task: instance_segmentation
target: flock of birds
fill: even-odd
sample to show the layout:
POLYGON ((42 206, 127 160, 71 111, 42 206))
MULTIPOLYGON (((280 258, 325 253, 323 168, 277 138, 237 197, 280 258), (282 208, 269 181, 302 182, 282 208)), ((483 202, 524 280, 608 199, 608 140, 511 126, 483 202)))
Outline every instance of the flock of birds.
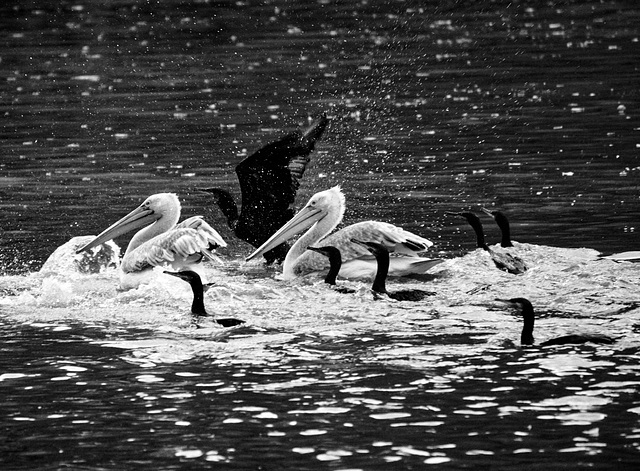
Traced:
MULTIPOLYGON (((387 276, 401 276, 425 273, 443 260, 420 256, 434 244, 429 240, 391 224, 377 221, 358 222, 334 231, 343 218, 346 199, 338 186, 314 194, 300 211, 295 214, 292 206, 311 154, 330 121, 323 115, 306 129, 293 132, 263 147, 238 164, 236 168, 242 199, 240 211, 230 192, 217 188, 207 188, 202 190, 212 195, 235 235, 257 249, 246 258, 247 262, 262 255, 266 263, 282 263, 283 279, 288 280, 311 273, 327 273, 324 281, 336 291, 352 294, 354 290, 336 284, 338 277, 350 279, 373 278, 372 291, 376 298, 384 296, 401 301, 419 301, 435 293, 422 290, 388 291, 386 287, 387 276), (289 239, 304 232, 292 246, 288 246, 289 239)), ((120 284, 123 289, 135 288, 146 281, 154 267, 172 268, 163 272, 189 282, 193 292, 192 315, 196 318, 209 315, 204 306, 204 293, 207 288, 200 263, 203 259, 216 260, 213 250, 227 245, 219 233, 198 215, 180 222, 180 202, 174 193, 158 193, 150 196, 138 207, 106 229, 77 252, 88 251, 120 235, 139 229, 129 243, 120 265, 120 284)), ((482 225, 478 216, 470 212, 446 213, 465 219, 476 233, 477 246, 489 254, 497 268, 518 275, 528 270, 526 264, 508 249, 513 248, 508 219, 502 212, 482 210, 493 218, 502 232, 501 250, 492 249, 485 243, 482 225)), ((533 345, 534 309, 526 298, 503 300, 517 309, 524 320, 521 338, 521 345, 533 345)), ((611 343, 615 340, 604 336, 572 335, 544 342, 539 345, 592 342, 611 343)), ((243 320, 228 318, 214 320, 225 328, 242 324, 243 320)))

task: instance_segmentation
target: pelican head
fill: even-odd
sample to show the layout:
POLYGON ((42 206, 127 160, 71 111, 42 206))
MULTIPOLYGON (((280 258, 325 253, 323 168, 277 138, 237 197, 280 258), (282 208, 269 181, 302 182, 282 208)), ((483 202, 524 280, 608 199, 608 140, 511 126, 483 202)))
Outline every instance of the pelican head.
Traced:
POLYGON ((172 193, 158 193, 150 196, 137 208, 113 224, 102 232, 86 245, 78 249, 76 253, 86 251, 118 236, 132 231, 139 228, 152 224, 161 219, 165 219, 166 223, 169 227, 176 224, 180 215, 180 205, 178 197, 172 193))
POLYGON ((305 230, 310 228, 315 225, 320 226, 322 223, 322 232, 316 240, 320 239, 333 230, 342 219, 345 209, 345 197, 338 185, 327 190, 314 194, 303 208, 289 221, 275 233, 261 246, 245 259, 248 261, 261 255, 305 230))

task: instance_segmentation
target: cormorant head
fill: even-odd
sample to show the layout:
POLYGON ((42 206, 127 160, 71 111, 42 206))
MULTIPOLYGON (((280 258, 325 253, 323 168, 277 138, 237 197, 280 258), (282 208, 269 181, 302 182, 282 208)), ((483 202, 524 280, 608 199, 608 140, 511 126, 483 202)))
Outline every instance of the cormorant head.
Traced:
POLYGON ((213 196, 215 202, 219 207, 226 218, 229 225, 234 230, 239 217, 237 205, 232 195, 228 191, 217 188, 204 188, 198 190, 207 193, 213 196))
POLYGON ((494 218, 495 222, 500 226, 507 226, 508 228, 509 222, 505 214, 500 211, 492 211, 487 209, 483 207, 483 208, 480 209, 486 214, 494 218))
POLYGON ((473 213, 468 211, 462 212, 451 212, 447 211, 446 210, 445 215, 456 216, 464 218, 468 221, 468 223, 472 225, 477 224, 481 225, 480 218, 479 220, 478 216, 473 213))
POLYGON ((198 273, 190 270, 183 270, 185 271, 176 272, 164 271, 163 273, 179 278, 187 282, 192 285, 199 283, 202 285, 201 279, 198 273))
POLYGON ((202 188, 198 191, 209 193, 210 194, 218 201, 225 196, 228 192, 224 190, 217 188, 202 188))
POLYGON ((341 255, 340 250, 333 246, 328 246, 318 247, 308 246, 307 249, 321 254, 326 256, 331 259, 332 257, 336 257, 336 256, 341 258, 341 255))
POLYGON ((519 314, 523 315, 523 326, 521 334, 521 345, 533 345, 534 343, 533 331, 534 327, 534 312, 532 304, 528 299, 521 297, 506 299, 495 299, 498 301, 510 304, 517 309, 519 314))
POLYGON ((533 307, 531 302, 527 299, 522 297, 517 297, 519 298, 513 298, 506 300, 509 302, 515 305, 521 312, 528 311, 533 311, 533 307))
POLYGON ((366 248, 370 252, 375 256, 380 255, 387 255, 388 257, 389 252, 387 248, 383 245, 377 242, 369 241, 363 241, 353 238, 352 237, 351 241, 366 248))

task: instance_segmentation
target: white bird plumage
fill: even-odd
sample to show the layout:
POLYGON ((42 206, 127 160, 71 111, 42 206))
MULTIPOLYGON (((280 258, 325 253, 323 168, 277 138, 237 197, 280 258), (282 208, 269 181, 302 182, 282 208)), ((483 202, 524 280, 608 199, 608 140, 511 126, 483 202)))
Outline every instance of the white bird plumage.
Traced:
POLYGON ((616 261, 630 261, 635 262, 640 261, 640 251, 627 251, 625 252, 617 253, 606 256, 602 256, 601 258, 616 261))
POLYGON ((181 208, 178 197, 172 193, 158 193, 150 196, 137 208, 106 229, 77 252, 86 251, 120 235, 141 227, 146 226, 134 235, 129 244, 121 262, 121 288, 133 288, 144 282, 144 275, 149 273, 156 266, 169 266, 176 271, 183 269, 194 269, 196 264, 204 257, 215 259, 209 248, 223 247, 227 245, 220 235, 200 216, 191 217, 179 223, 181 208))
POLYGON ((376 260, 365 248, 352 242, 353 238, 383 244, 389 251, 407 255, 392 257, 389 275, 394 276, 423 273, 442 261, 415 256, 418 253, 423 252, 433 245, 431 241, 391 224, 377 221, 366 221, 353 224, 328 235, 342 220, 345 209, 345 198, 339 186, 314 194, 305 206, 288 222, 247 258, 247 261, 259 256, 282 242, 307 229, 306 233, 299 238, 289 251, 283 263, 283 279, 289 280, 308 273, 326 270, 329 265, 327 257, 305 249, 311 245, 333 246, 340 250, 342 257, 342 264, 339 275, 345 278, 372 278, 376 271, 376 260))

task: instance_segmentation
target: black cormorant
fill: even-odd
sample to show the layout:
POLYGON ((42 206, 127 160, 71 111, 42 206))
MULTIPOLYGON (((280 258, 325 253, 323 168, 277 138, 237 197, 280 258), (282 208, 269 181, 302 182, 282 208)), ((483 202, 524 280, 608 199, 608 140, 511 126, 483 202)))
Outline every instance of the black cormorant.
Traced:
MULTIPOLYGON (((522 315, 524 320, 521 336, 521 345, 534 345, 534 340, 533 333, 535 316, 533 307, 530 301, 525 298, 520 297, 503 300, 498 298, 497 301, 508 303, 515 307, 522 315)), ((551 339, 540 343, 540 346, 560 345, 569 344, 580 344, 589 342, 603 344, 611 344, 615 342, 613 338, 603 335, 577 334, 572 334, 551 339)))
POLYGON ((336 285, 336 279, 342 264, 341 254, 340 250, 333 246, 316 247, 310 246, 306 249, 319 253, 328 257, 329 258, 330 266, 329 270, 324 280, 324 282, 328 284, 336 291, 343 293, 355 293, 355 290, 345 287, 336 285))
MULTIPOLYGON (((197 317, 210 317, 204 306, 204 287, 200 277, 196 272, 189 270, 183 270, 185 271, 175 272, 164 271, 164 273, 177 277, 189 283, 192 289, 194 297, 191 309, 192 314, 197 317)), ((230 327, 242 324, 245 321, 233 318, 222 318, 213 320, 224 327, 230 327)))
POLYGON ((417 289, 405 290, 393 292, 386 291, 386 282, 389 266, 389 251, 384 245, 375 242, 361 241, 357 239, 350 239, 354 242, 368 249, 374 256, 377 262, 377 271, 372 286, 373 293, 385 294, 391 298, 400 301, 419 301, 428 296, 434 295, 435 293, 417 289))
MULTIPOLYGON (((225 216, 230 227, 238 238, 245 241, 255 247, 262 245, 268 238, 293 217, 295 213, 292 207, 303 174, 310 159, 309 155, 314 149, 316 142, 322 135, 329 121, 324 115, 314 121, 305 131, 297 130, 274 142, 269 143, 245 159, 236 166, 236 171, 242 196, 242 204, 240 212, 233 197, 228 191, 217 188, 201 189, 213 195, 216 202, 225 216)), ((284 260, 289 247, 285 243, 264 254, 267 263, 284 260)))
POLYGON ((523 274, 527 269, 525 263, 519 258, 512 255, 506 252, 498 252, 490 248, 485 242, 483 228, 480 220, 477 215, 470 212, 462 212, 458 213, 454 212, 448 212, 445 214, 459 216, 465 218, 474 230, 476 234, 477 242, 477 246, 488 252, 497 268, 513 274, 523 274))
POLYGON ((492 211, 485 208, 480 208, 484 213, 492 217, 498 226, 502 234, 501 245, 503 248, 514 247, 511 239, 510 226, 509 221, 505 214, 499 211, 492 211))

